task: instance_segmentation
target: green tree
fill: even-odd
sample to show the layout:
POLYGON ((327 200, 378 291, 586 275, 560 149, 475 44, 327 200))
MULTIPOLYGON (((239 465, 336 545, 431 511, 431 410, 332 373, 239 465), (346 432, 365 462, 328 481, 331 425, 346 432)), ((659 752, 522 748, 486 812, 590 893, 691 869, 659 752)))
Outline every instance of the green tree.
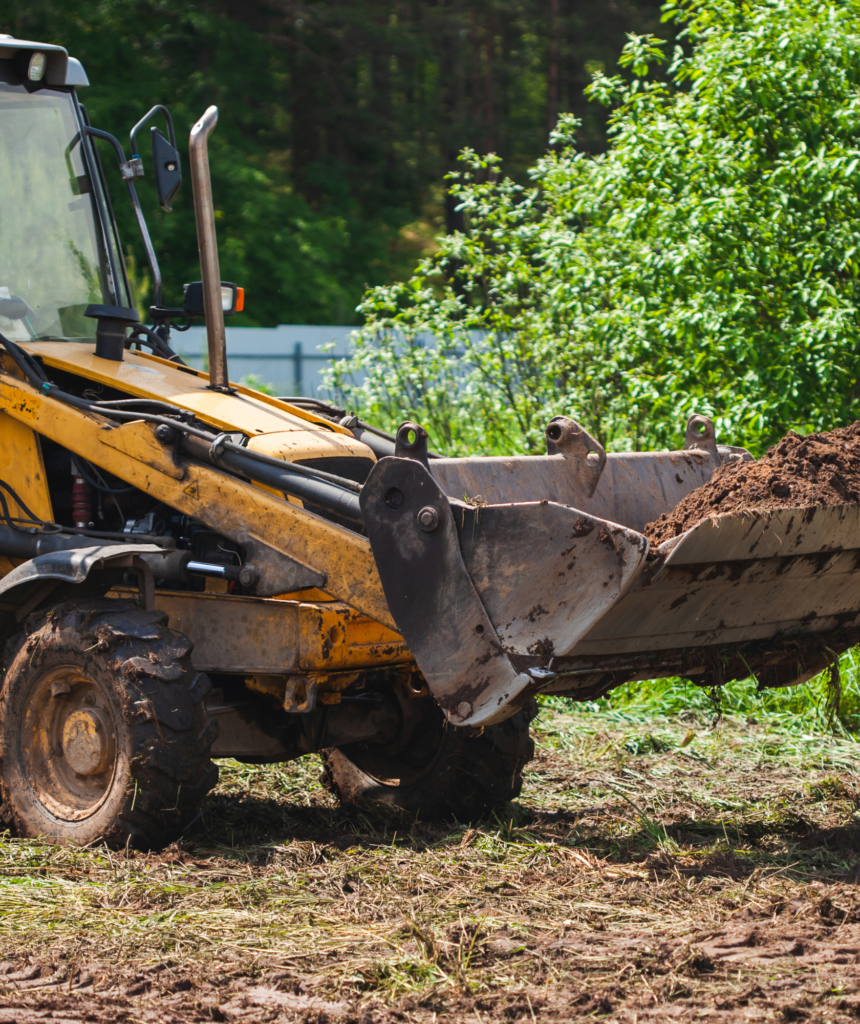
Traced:
POLYGON ((662 16, 681 30, 674 53, 655 36, 631 36, 622 54, 620 76, 595 75, 588 91, 593 100, 611 106, 610 147, 604 155, 589 156, 576 146, 577 119, 562 115, 550 151, 533 167, 531 188, 500 175, 498 158, 467 152, 454 188, 466 229, 445 239, 408 282, 370 289, 361 308, 367 320, 353 364, 332 372, 352 404, 389 423, 408 414, 429 426, 433 445, 453 453, 541 450, 545 421, 555 413, 573 414, 614 450, 678 445, 686 415, 695 410, 715 416, 722 439, 759 449, 789 429, 824 429, 857 417, 860 233, 860 2, 848 0, 668 0, 662 16), (348 383, 355 370, 367 375, 361 387, 348 383), (420 343, 428 332, 440 340, 435 346, 420 343))

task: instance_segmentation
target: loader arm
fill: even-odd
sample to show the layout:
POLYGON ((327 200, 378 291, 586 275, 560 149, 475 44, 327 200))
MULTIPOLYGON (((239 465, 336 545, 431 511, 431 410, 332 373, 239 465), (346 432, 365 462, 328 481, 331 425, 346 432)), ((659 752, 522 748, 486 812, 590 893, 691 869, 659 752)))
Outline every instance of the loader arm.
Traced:
MULTIPOLYGON (((323 590, 386 625, 394 627, 367 539, 304 510, 299 506, 224 471, 176 455, 170 446, 157 441, 151 424, 133 421, 119 426, 102 416, 77 410, 40 392, 8 371, 0 375, 0 409, 9 416, 161 502, 200 521, 247 548, 258 574, 257 593, 263 597, 316 587, 323 590)), ((129 355, 126 364, 148 370, 152 365, 145 357, 129 355)), ((237 398, 217 396, 217 400, 233 401, 244 412, 237 398)), ((172 368, 158 371, 184 376, 172 368)))

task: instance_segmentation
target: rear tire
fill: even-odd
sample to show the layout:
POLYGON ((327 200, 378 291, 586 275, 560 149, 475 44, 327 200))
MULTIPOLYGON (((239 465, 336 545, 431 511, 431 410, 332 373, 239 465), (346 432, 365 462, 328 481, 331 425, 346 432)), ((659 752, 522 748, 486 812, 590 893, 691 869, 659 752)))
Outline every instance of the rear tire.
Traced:
POLYGON ((204 796, 217 783, 218 771, 208 756, 218 725, 207 721, 204 700, 211 687, 208 677, 194 670, 188 656, 193 644, 187 637, 166 628, 163 613, 142 611, 131 602, 105 599, 66 603, 30 618, 24 631, 7 644, 6 669, 0 703, 0 814, 22 836, 83 845, 104 840, 114 847, 159 848, 178 837, 199 812, 204 796))
POLYGON ((534 757, 534 742, 529 735, 529 724, 538 712, 535 702, 502 723, 481 729, 459 728, 450 725, 436 704, 426 699, 422 718, 401 750, 365 743, 321 751, 324 768, 321 778, 322 784, 348 806, 394 810, 425 819, 443 819, 453 817, 465 821, 476 819, 517 797, 522 790, 524 766, 534 757))

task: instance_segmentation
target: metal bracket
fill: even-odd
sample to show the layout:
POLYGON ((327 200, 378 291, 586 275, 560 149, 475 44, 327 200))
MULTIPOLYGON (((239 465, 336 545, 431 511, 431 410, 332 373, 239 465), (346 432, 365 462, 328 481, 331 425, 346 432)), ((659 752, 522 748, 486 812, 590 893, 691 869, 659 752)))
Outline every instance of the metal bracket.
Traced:
POLYGON ((545 431, 548 455, 561 455, 575 462, 580 483, 584 486, 588 497, 592 497, 596 489, 606 464, 607 456, 604 447, 595 439, 576 421, 564 416, 556 416, 548 424, 545 431))
POLYGON ((144 611, 155 611, 155 585, 153 572, 146 559, 138 555, 132 554, 131 561, 131 567, 137 573, 140 604, 144 611))
POLYGON ((451 503, 419 459, 389 457, 378 460, 363 488, 359 501, 377 568, 391 613, 428 683, 429 690, 455 725, 483 725, 502 720, 518 710, 514 700, 533 680, 516 669, 503 648, 464 563, 451 503))
POLYGON ((713 457, 715 465, 720 465, 721 461, 717 446, 715 426, 711 419, 703 415, 692 414, 687 421, 685 436, 685 450, 697 450, 706 452, 713 457))
POLYGON ((231 442, 236 445, 243 446, 247 443, 248 437, 246 434, 238 432, 223 432, 218 434, 212 443, 209 449, 209 457, 212 463, 220 466, 220 461, 224 444, 231 442))
POLYGON ((304 675, 294 675, 288 677, 283 702, 284 710, 290 713, 308 714, 315 709, 317 701, 317 683, 315 678, 304 675))
POLYGON ((420 463, 429 470, 428 447, 428 433, 423 427, 411 421, 404 421, 397 430, 394 457, 411 459, 420 463))
POLYGON ((132 180, 144 177, 144 169, 142 160, 139 156, 134 156, 130 159, 120 164, 120 167, 123 180, 132 180))

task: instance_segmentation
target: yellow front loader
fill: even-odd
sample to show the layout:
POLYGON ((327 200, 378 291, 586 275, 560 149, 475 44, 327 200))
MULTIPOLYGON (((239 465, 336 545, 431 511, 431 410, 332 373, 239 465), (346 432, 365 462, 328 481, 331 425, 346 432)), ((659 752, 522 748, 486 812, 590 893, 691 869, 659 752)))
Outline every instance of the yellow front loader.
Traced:
POLYGON ((406 422, 393 437, 321 401, 267 396, 229 381, 224 317, 242 308, 242 288, 221 281, 206 147, 218 113, 211 107, 191 131, 189 150, 202 279, 185 287, 182 307, 163 305, 159 267, 133 183, 146 172, 136 141, 148 124, 159 203, 168 211, 182 174, 170 112, 157 106, 132 129, 130 158, 118 140, 90 125, 76 91, 87 84, 84 69, 61 47, 0 36, 0 627, 4 646, 0 714, 0 817, 20 834, 60 841, 158 847, 188 828, 217 777, 218 757, 268 764, 320 752, 327 785, 347 803, 383 802, 410 814, 475 816, 518 795, 533 745, 527 728, 538 692, 589 700, 630 679, 677 673, 709 686, 755 671, 762 685, 788 685, 806 678, 853 642, 860 603, 860 526, 855 506, 709 519, 652 553, 641 529, 744 450, 717 445, 709 420, 693 418, 684 452, 608 455, 576 422, 561 415, 548 422, 546 456, 449 460, 433 456, 421 426, 406 422), (145 326, 134 308, 104 175, 124 180, 149 260, 155 297, 145 326), (182 364, 169 337, 196 317, 207 323, 209 373, 182 364))

